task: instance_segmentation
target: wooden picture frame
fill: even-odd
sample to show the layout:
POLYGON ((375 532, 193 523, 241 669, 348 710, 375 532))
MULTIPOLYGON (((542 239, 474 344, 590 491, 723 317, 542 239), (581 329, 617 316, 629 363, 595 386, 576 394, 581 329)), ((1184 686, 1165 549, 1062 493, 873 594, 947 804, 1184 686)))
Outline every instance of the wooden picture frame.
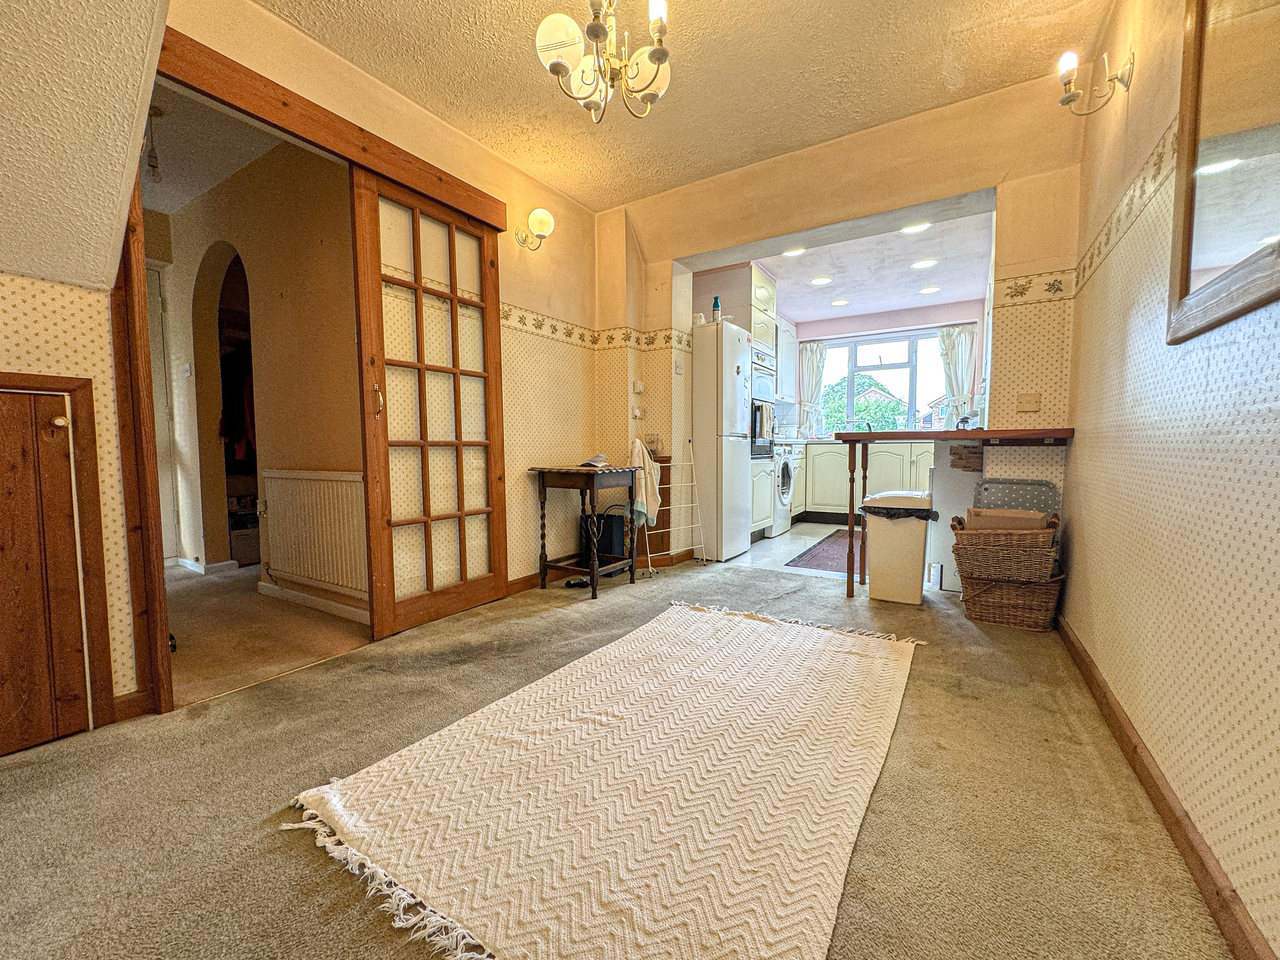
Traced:
POLYGON ((1183 60, 1175 183, 1173 249, 1166 342, 1171 345, 1184 342, 1280 298, 1280 242, 1262 248, 1194 291, 1189 291, 1200 119, 1201 92, 1208 0, 1187 0, 1184 24, 1183 60))

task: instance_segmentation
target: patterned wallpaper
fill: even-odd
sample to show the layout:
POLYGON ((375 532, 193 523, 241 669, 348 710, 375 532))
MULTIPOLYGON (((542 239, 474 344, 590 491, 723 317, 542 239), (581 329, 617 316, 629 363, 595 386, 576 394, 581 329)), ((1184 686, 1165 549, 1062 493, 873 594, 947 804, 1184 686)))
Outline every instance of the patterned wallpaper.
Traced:
POLYGON ((134 655, 123 493, 110 332, 109 294, 40 280, 0 273, 0 370, 59 376, 87 377, 93 381, 100 492, 107 585, 107 595, 114 692, 117 696, 137 690, 134 655))
MULTIPOLYGON (((1068 426, 1068 379, 1072 302, 1070 298, 1060 297, 993 307, 992 315, 991 378, 989 393, 989 426, 994 429, 1030 429, 1068 426), (1040 408, 1038 412, 1017 413, 1019 393, 1040 393, 1040 408)), ((1021 282, 1016 279, 1012 281, 997 281, 997 286, 1021 282)))
MULTIPOLYGON (((628 462, 630 439, 656 432, 670 450, 672 413, 670 373, 673 355, 690 353, 690 334, 672 330, 642 332, 623 327, 597 331, 510 304, 502 305, 504 422, 507 487, 509 574, 512 580, 538 571, 539 515, 535 480, 527 472, 530 466, 575 463, 601 452, 615 462, 628 462), (647 391, 639 397, 631 395, 631 382, 644 379, 647 391), (637 405, 645 409, 645 419, 632 421, 629 411, 637 405), (668 373, 665 381, 660 375, 664 365, 668 373)), ((548 551, 563 554, 576 549, 580 499, 568 490, 548 493, 548 551)), ((612 492, 602 496, 601 504, 620 502, 624 495, 612 492)))
POLYGON ((1280 946, 1280 622, 1280 579, 1274 557, 1280 526, 1280 304, 1274 304, 1176 347, 1164 343, 1174 196, 1168 135, 1082 260, 1076 306, 1070 414, 1077 431, 1067 467, 1066 531, 1069 562, 1064 614, 1090 652, 1264 933, 1280 946))

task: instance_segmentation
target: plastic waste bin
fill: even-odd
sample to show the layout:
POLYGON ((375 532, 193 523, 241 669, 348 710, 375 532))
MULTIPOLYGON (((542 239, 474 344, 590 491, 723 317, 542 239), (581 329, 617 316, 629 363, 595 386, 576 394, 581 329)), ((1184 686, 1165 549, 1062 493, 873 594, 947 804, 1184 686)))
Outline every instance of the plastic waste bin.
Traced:
POLYGON ((869 594, 872 599, 919 605, 922 601, 923 582, 925 567, 928 520, 937 520, 938 515, 932 508, 931 494, 927 491, 888 491, 865 498, 861 508, 866 524, 869 594))

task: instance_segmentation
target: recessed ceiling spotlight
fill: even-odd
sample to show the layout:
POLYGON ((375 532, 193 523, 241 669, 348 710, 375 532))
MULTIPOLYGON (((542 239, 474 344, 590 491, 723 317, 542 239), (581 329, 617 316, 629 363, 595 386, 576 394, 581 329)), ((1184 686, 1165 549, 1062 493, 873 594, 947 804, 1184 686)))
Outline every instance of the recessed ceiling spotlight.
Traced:
POLYGON ((801 255, 806 252, 804 247, 796 247, 783 252, 781 256, 794 257, 801 255))
POLYGON ((937 286, 926 286, 919 290, 919 294, 933 294, 941 291, 941 287, 937 286))
POLYGON ((1280 233, 1272 236, 1266 237, 1259 241, 1259 245, 1269 245, 1280 241, 1280 233))
POLYGON ((1203 165, 1197 168, 1195 172, 1198 176, 1215 174, 1229 170, 1240 164, 1242 159, 1230 159, 1213 163, 1203 165))
POLYGON ((901 228, 899 232, 905 234, 913 234, 920 233, 930 228, 931 224, 929 221, 911 225, 901 228))
POLYGON ((937 265, 938 260, 931 258, 927 258, 915 262, 910 266, 914 269, 920 270, 923 269, 927 269, 937 265))
POLYGON ((831 305, 838 307, 848 305, 850 301, 846 299, 838 299, 831 301, 831 305))
POLYGON ((828 284, 832 282, 832 278, 824 276, 819 276, 811 279, 810 283, 816 286, 820 286, 828 284))

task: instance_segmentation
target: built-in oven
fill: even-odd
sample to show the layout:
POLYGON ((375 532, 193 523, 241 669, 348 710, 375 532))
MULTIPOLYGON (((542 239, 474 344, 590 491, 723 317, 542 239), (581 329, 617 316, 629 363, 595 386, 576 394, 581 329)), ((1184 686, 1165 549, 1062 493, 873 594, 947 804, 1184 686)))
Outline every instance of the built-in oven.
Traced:
POLYGON ((751 417, 750 455, 752 459, 765 459, 773 457, 774 422, 773 417, 773 403, 753 399, 751 417))
POLYGON ((752 359, 751 395, 753 400, 761 401, 772 404, 776 399, 776 359, 761 351, 752 350, 752 359))

